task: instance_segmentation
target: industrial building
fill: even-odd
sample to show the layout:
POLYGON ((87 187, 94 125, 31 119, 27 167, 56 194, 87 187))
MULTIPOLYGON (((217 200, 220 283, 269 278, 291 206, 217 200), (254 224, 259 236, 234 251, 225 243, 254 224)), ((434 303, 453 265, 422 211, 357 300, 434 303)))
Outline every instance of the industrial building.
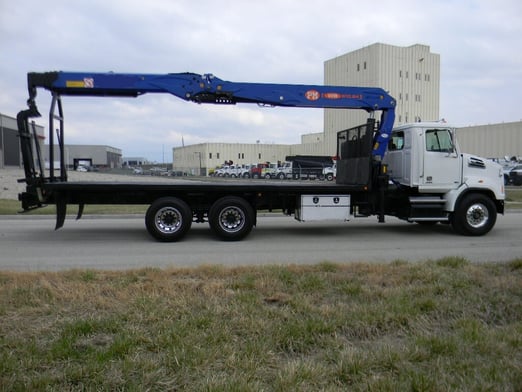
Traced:
POLYGON ((286 156, 291 155, 313 155, 317 149, 317 144, 321 144, 323 139, 323 133, 318 134, 310 134, 301 136, 301 144, 292 145, 280 144, 263 144, 259 143, 255 144, 229 143, 204 143, 181 147, 173 148, 173 171, 186 173, 192 175, 207 175, 212 169, 222 165, 225 161, 240 165, 253 164, 260 162, 273 162, 284 161, 286 156))
MULTIPOLYGON (((75 169, 79 166, 105 168, 118 168, 122 167, 122 152, 120 149, 108 146, 94 145, 66 145, 65 148, 66 153, 65 158, 67 167, 75 169)), ((0 169, 7 166, 18 167, 22 167, 23 165, 20 148, 20 139, 18 133, 18 128, 16 118, 0 114, 0 169)), ((34 124, 35 130, 42 154, 43 159, 43 163, 47 168, 50 166, 49 151, 48 145, 44 145, 45 137, 45 129, 43 126, 34 124)), ((58 158, 58 146, 54 146, 54 156, 58 158)), ((59 162, 54 162, 54 168, 59 168, 59 162)))
MULTIPOLYGON (((17 122, 15 118, 1 114, 0 115, 0 168, 7 166, 22 167, 22 161, 18 131, 17 122)), ((44 127, 34 124, 38 142, 43 145, 44 135, 44 127)))
MULTIPOLYGON (((402 47, 378 43, 370 45, 324 62, 324 85, 336 85, 370 87, 381 87, 397 100, 395 125, 423 121, 439 121, 440 84, 440 54, 430 53, 430 47, 418 44, 406 47, 402 47)), ((364 123, 368 117, 366 112, 355 110, 347 110, 325 109, 324 114, 325 153, 336 150, 336 137, 338 131, 364 123)))
POLYGON ((457 133, 457 139, 463 151, 484 157, 493 158, 502 158, 507 157, 510 159, 514 158, 522 161, 522 121, 514 122, 473 126, 458 128, 457 133))
MULTIPOLYGON (((120 149, 108 146, 100 145, 65 145, 65 161, 67 168, 77 169, 79 165, 88 168, 122 168, 122 152, 120 149)), ((46 145, 43 151, 46 164, 47 167, 50 161, 49 154, 49 149, 46 145)), ((54 145, 54 156, 58 158, 58 146, 54 145)), ((56 167, 60 164, 55 161, 54 166, 56 167)))

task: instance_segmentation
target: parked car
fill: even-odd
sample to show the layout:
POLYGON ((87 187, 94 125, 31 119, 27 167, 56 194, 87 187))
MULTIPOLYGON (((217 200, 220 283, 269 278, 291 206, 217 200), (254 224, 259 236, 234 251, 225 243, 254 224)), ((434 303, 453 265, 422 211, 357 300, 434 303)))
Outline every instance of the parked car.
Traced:
POLYGON ((510 183, 511 183, 518 186, 522 185, 522 165, 518 165, 516 166, 510 170, 509 175, 510 183))
POLYGON ((150 174, 154 176, 154 175, 158 176, 165 175, 163 174, 167 172, 167 170, 166 168, 158 167, 152 167, 150 170, 150 174))

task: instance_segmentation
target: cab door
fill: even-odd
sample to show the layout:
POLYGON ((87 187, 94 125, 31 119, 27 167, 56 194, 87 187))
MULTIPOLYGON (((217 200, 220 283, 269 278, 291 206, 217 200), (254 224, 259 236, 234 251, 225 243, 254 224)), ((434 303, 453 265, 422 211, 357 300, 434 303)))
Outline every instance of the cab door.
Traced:
POLYGON ((460 159, 453 141, 453 134, 450 129, 442 128, 437 128, 433 129, 426 129, 424 133, 424 163, 421 184, 421 188, 425 190, 443 191, 457 188, 461 182, 461 168, 460 159))

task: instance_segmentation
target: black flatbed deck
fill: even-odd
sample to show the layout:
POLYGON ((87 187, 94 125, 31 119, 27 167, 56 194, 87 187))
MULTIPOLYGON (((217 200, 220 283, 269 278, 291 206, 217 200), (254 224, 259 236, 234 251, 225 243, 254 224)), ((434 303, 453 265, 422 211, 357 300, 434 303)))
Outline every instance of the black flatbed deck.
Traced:
POLYGON ((68 181, 46 182, 45 188, 56 190, 96 190, 98 191, 108 189, 114 190, 141 189, 160 189, 183 190, 189 189, 206 191, 223 189, 243 191, 253 191, 257 190, 270 191, 278 191, 282 190, 294 192, 301 192, 310 190, 313 193, 326 191, 327 192, 346 193, 365 190, 363 185, 344 185, 333 182, 320 181, 272 180, 216 180, 212 181, 198 180, 173 180, 150 182, 128 181, 68 181))
POLYGON ((303 194, 347 194, 366 191, 363 185, 343 185, 332 182, 313 180, 308 181, 280 180, 222 179, 202 180, 169 179, 157 182, 121 181, 68 181, 46 182, 43 187, 47 191, 62 195, 68 203, 103 204, 148 204, 161 197, 167 196, 208 198, 213 199, 221 195, 254 195, 258 197, 297 196, 303 194))

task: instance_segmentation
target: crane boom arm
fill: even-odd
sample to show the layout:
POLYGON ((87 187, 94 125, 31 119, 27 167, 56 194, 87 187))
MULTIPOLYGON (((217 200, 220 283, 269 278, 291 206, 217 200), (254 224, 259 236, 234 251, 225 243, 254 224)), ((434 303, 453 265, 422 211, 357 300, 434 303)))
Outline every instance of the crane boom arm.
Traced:
POLYGON ((28 85, 30 98, 36 95, 35 88, 42 87, 62 95, 95 96, 127 96, 134 97, 147 93, 169 93, 185 100, 200 103, 234 104, 239 103, 256 103, 276 106, 363 109, 369 111, 394 109, 395 101, 382 88, 358 87, 256 83, 231 82, 220 79, 210 74, 201 75, 192 73, 146 74, 61 72, 32 73, 28 73, 28 85))
POLYGON ((97 96, 121 96, 136 97, 146 93, 169 93, 184 100, 199 103, 226 104, 249 103, 272 106, 350 109, 361 109, 369 112, 382 111, 380 126, 376 134, 373 155, 383 157, 386 150, 387 143, 394 121, 395 100, 382 88, 369 87, 330 86, 314 85, 257 83, 231 82, 220 79, 211 74, 200 75, 193 73, 147 74, 70 72, 57 71, 53 72, 28 73, 29 104, 30 110, 36 117, 37 113, 35 101, 37 88, 44 88, 58 95, 97 96))

